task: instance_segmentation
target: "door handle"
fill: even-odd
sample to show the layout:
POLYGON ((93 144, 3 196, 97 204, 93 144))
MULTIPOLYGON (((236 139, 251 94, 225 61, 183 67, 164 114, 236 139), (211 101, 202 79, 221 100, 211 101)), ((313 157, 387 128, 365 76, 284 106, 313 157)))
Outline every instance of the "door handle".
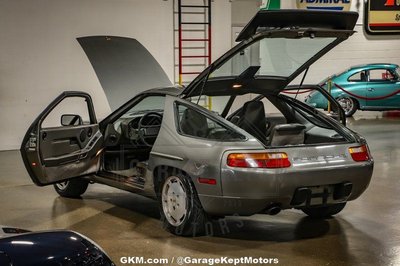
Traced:
POLYGON ((374 91, 376 90, 373 88, 370 88, 367 90, 371 92, 374 91))

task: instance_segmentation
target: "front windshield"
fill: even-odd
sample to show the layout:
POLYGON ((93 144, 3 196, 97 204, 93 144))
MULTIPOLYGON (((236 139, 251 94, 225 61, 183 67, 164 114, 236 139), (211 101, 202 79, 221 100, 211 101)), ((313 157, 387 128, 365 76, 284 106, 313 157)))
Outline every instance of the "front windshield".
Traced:
POLYGON ((266 38, 259 40, 237 53, 221 66, 214 71, 210 76, 210 78, 232 76, 238 76, 251 66, 256 67, 260 67, 255 76, 269 76, 288 77, 320 51, 335 40, 337 39, 333 37, 323 38, 303 38, 299 39, 279 38, 266 38))
POLYGON ((398 68, 400 67, 396 68, 396 73, 398 78, 400 78, 400 68, 398 68))
POLYGON ((158 96, 152 95, 154 96, 149 96, 144 98, 132 107, 132 108, 120 117, 125 118, 130 117, 133 115, 150 112, 162 112, 164 109, 164 104, 165 98, 166 97, 157 95, 158 96))

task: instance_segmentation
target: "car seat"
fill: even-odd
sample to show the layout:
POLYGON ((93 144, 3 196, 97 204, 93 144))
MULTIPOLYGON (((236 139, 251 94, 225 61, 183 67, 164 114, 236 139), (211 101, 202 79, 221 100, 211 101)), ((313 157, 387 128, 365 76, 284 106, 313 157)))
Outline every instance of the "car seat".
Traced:
POLYGON ((183 113, 180 123, 180 128, 182 133, 192 136, 203 137, 203 138, 207 137, 208 131, 208 126, 207 119, 205 116, 198 112, 194 110, 187 108, 183 113))
POLYGON ((292 124, 282 124, 274 126, 271 132, 269 140, 267 145, 270 146, 278 146, 295 145, 304 144, 305 136, 305 131, 306 127, 305 126, 301 124, 294 123, 292 124))
POLYGON ((265 114, 264 106, 263 102, 259 101, 249 101, 244 104, 242 112, 242 116, 240 118, 236 118, 234 122, 241 128, 264 143, 266 142, 266 134, 267 126, 265 114))

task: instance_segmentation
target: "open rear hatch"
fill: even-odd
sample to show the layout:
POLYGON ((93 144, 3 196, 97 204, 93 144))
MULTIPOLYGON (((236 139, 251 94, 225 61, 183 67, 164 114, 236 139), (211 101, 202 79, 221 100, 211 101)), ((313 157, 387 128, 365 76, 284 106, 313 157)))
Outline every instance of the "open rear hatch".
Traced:
POLYGON ((239 95, 249 93, 256 93, 261 94, 270 93, 277 94, 312 64, 336 46, 354 33, 353 29, 358 18, 358 13, 352 12, 322 11, 292 10, 281 10, 269 11, 261 10, 256 15, 237 37, 237 41, 241 42, 213 63, 185 88, 181 95, 185 97, 204 95, 212 96, 227 95, 239 95))

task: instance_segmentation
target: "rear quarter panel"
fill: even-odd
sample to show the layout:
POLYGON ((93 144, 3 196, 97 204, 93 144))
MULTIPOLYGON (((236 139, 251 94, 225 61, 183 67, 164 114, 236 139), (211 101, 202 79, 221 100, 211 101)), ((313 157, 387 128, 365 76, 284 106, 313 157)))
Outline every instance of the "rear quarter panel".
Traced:
MULTIPOLYGON (((175 114, 175 102, 182 102, 187 104, 188 102, 177 97, 167 96, 166 101, 163 122, 157 139, 154 145, 149 161, 149 167, 153 172, 158 167, 163 167, 167 166, 182 170, 191 178, 199 194, 222 196, 222 189, 220 177, 221 169, 221 159, 226 149, 241 148, 255 148, 262 149, 262 145, 253 137, 241 129, 237 128, 239 132, 247 137, 247 141, 225 142, 215 141, 199 138, 185 136, 178 133, 175 114), (204 178, 212 178, 217 180, 217 185, 200 184, 197 180, 199 177, 204 178)), ((200 108, 195 105, 194 108, 200 108)), ((236 127, 232 123, 232 127, 236 127)))

